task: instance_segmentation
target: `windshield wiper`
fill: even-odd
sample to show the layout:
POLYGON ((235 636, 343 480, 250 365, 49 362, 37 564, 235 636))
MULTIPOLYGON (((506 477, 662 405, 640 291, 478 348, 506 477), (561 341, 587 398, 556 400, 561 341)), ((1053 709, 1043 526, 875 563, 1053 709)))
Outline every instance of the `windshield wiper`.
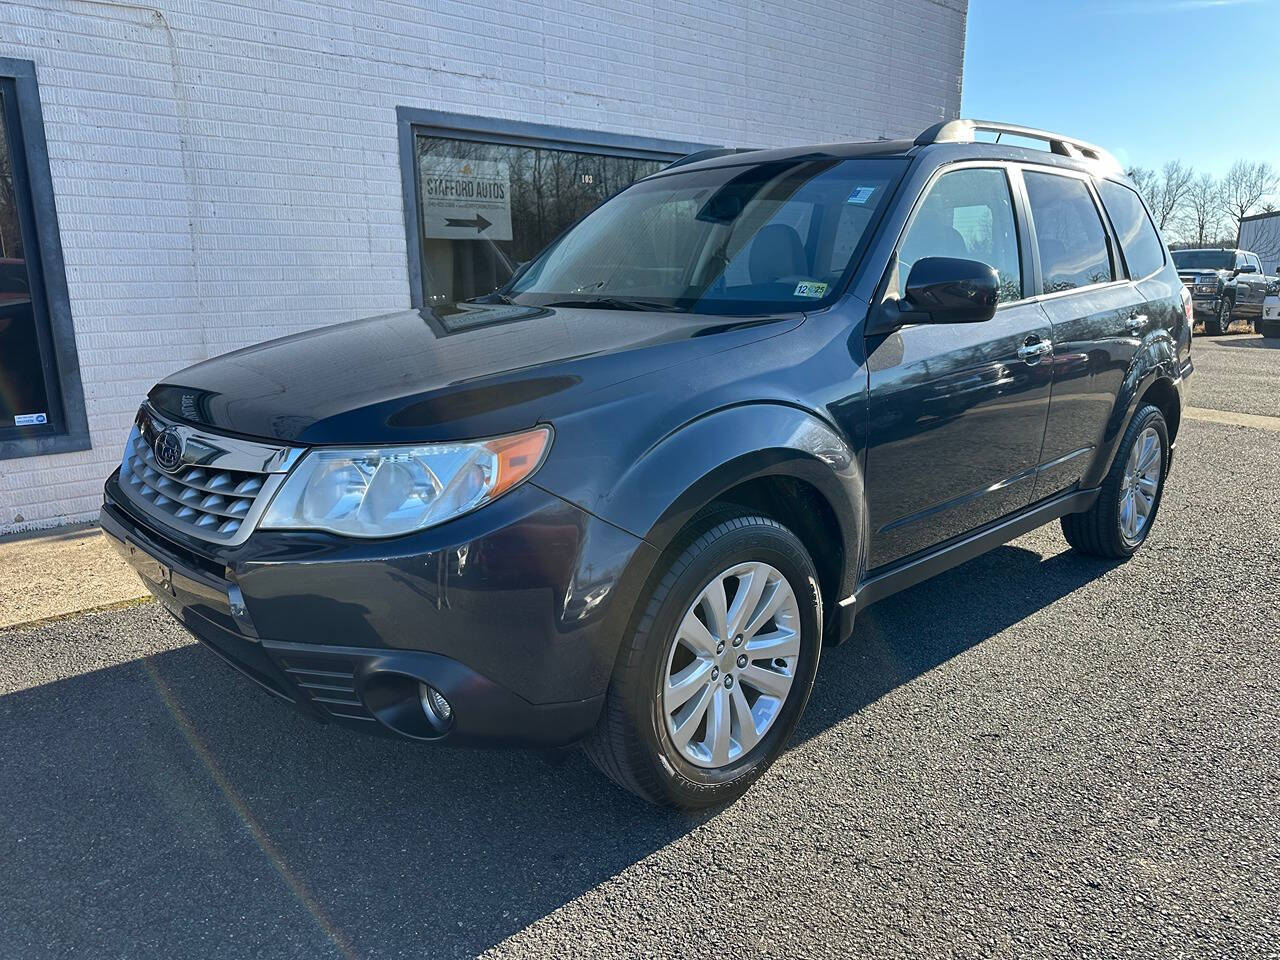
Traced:
POLYGON ((546 307, 561 307, 588 308, 641 311, 686 312, 685 308, 679 307, 665 302, 643 299, 607 296, 596 298, 568 299, 546 303, 546 307))

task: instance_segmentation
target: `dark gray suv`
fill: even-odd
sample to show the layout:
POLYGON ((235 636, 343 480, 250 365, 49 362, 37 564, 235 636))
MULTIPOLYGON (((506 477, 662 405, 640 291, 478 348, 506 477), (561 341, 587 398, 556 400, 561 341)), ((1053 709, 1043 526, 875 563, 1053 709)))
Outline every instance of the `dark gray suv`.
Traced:
MULTIPOLYGON (((421 742, 583 746, 616 782, 655 802, 700 807, 737 797, 784 749, 814 685, 822 649, 849 639, 858 610, 1040 525, 1058 521, 1076 551, 1125 560, 1151 533, 1172 459, 1191 362, 1190 299, 1140 198, 1105 151, 1054 133, 952 120, 909 140, 697 155, 633 184, 589 214, 498 291, 470 302, 355 321, 244 349, 176 373, 152 389, 106 489, 101 521, 159 598, 196 636, 268 691, 318 719, 421 742), (978 141, 986 130, 1038 138, 1046 149, 978 141)), ((971 585, 1001 603, 1000 583, 971 585)))

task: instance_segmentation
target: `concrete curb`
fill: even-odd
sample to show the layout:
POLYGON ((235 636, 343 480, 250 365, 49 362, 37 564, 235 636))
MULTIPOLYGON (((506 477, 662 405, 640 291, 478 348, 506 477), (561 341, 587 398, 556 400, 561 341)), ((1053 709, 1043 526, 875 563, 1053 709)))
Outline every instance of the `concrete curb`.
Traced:
POLYGON ((96 525, 80 525, 35 533, 23 533, 0 539, 0 582, 7 588, 0 590, 0 629, 30 625, 90 611, 149 600, 150 595, 132 568, 119 557, 96 525))

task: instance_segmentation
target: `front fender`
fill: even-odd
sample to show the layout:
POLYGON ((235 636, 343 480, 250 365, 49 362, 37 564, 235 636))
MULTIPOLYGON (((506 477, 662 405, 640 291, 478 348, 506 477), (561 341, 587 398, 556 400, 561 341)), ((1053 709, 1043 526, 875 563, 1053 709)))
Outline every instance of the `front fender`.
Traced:
POLYGON ((809 484, 828 502, 839 524, 846 565, 839 582, 851 594, 861 545, 857 542, 863 491, 861 471, 856 453, 830 425, 804 409, 777 402, 751 402, 717 410, 673 430, 620 470, 608 490, 579 505, 663 550, 698 511, 738 484, 764 477, 784 477, 809 484))

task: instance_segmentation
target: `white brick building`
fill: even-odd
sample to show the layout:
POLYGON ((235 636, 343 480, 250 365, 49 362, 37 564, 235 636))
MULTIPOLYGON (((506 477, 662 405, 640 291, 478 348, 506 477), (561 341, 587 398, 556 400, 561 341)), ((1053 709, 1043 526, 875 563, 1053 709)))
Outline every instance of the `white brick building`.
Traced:
MULTIPOLYGON (((14 195, 28 194, 26 261, 43 271, 44 303, 31 293, 33 323, 42 323, 50 422, 19 425, 14 417, 38 418, 34 400, 11 399, 0 423, 0 533, 92 518, 139 401, 153 382, 184 365, 246 344, 310 327, 401 308, 433 292, 412 217, 415 136, 425 133, 489 142, 489 130, 515 143, 550 140, 582 153, 602 151, 652 165, 692 144, 760 146, 906 135, 958 112, 967 0, 654 0, 502 2, 498 0, 152 0, 8 0, 0 6, 0 100, 6 101, 10 149, 27 157, 14 195), (456 126, 429 110, 462 115, 456 126)), ((12 345, 0 369, 0 398, 40 378, 12 345)), ((457 273, 453 255, 445 253, 441 269, 457 273)), ((22 268, 12 249, 0 262, 22 268)))

